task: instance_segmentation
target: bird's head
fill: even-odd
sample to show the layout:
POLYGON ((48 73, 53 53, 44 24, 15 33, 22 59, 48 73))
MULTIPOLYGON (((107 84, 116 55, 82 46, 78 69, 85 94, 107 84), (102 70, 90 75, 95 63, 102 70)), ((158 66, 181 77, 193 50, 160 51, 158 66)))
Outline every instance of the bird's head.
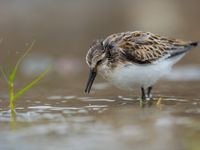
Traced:
POLYGON ((89 93, 93 83, 98 71, 98 68, 102 63, 106 56, 105 51, 103 44, 103 42, 98 40, 94 42, 88 52, 86 57, 86 61, 90 69, 90 72, 88 80, 86 87, 85 92, 88 92, 89 93))

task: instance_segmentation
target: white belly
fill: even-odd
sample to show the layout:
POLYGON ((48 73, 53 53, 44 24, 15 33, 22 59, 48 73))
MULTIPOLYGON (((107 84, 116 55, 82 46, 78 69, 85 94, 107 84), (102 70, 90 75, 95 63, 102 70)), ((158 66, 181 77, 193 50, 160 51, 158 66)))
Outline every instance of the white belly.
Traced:
POLYGON ((182 54, 181 56, 165 60, 161 60, 156 62, 157 63, 146 65, 141 64, 143 65, 134 64, 126 66, 124 65, 120 65, 106 77, 109 82, 119 88, 125 90, 140 90, 141 88, 142 87, 147 88, 153 85, 162 77, 168 74, 171 69, 172 65, 182 58, 183 56, 182 54))

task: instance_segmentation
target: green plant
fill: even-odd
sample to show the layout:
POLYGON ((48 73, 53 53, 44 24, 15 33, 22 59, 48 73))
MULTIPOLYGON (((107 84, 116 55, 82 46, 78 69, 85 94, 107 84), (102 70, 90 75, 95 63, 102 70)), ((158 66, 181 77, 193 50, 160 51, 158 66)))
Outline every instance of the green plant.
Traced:
POLYGON ((26 51, 19 59, 16 64, 13 71, 12 70, 11 65, 10 52, 8 55, 8 78, 6 75, 2 68, 3 67, 0 67, 0 71, 1 71, 3 76, 7 83, 9 88, 10 100, 10 109, 13 110, 14 110, 15 106, 14 108, 14 103, 16 99, 31 87, 35 84, 49 71, 50 67, 48 67, 46 71, 39 76, 33 81, 24 88, 15 94, 14 93, 14 79, 19 66, 19 65, 23 59, 30 51, 34 45, 35 43, 35 41, 33 41, 29 48, 26 51))

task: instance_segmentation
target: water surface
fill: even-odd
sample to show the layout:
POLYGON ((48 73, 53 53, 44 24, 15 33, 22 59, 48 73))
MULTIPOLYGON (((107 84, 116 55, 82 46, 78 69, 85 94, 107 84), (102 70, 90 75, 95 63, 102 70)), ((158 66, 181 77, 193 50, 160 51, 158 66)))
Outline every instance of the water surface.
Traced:
MULTIPOLYGON (((60 90, 60 95, 52 95, 56 89, 43 89, 43 95, 33 95, 30 99, 22 98, 16 101, 16 115, 11 114, 9 110, 7 97, 1 97, 0 126, 0 149, 15 149, 19 146, 21 150, 30 149, 82 149, 133 149, 153 149, 175 149, 177 150, 199 148, 200 126, 200 97, 199 93, 195 92, 199 88, 200 82, 191 83, 175 82, 178 86, 174 86, 174 82, 166 84, 164 81, 157 85, 160 89, 155 87, 153 94, 155 95, 153 100, 142 106, 140 104, 137 98, 139 93, 124 92, 116 89, 110 90, 109 86, 104 89, 92 91, 93 94, 88 95, 83 93, 83 89, 77 87, 69 92, 65 89, 60 90), (157 106, 156 103, 159 97, 163 98, 161 105, 157 106)), ((33 93, 40 93, 41 89, 39 87, 32 90, 33 93)))

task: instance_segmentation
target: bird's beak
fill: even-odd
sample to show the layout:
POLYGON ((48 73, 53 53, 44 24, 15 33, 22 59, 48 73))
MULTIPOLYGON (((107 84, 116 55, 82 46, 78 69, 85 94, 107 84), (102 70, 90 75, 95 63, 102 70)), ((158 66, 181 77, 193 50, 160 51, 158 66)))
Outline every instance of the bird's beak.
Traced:
POLYGON ((87 94, 87 92, 90 93, 91 88, 95 78, 97 74, 97 72, 93 70, 90 70, 90 72, 88 80, 85 91, 87 94))

